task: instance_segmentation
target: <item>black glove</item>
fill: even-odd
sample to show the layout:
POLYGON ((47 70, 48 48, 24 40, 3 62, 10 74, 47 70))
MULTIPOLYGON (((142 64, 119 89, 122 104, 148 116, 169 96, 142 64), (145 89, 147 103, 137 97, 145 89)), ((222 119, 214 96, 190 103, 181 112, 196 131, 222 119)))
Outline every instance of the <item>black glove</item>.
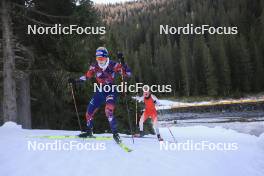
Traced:
POLYGON ((84 81, 82 80, 71 78, 69 78, 68 81, 68 83, 75 91, 80 92, 82 91, 82 88, 84 84, 84 81))
POLYGON ((125 63, 124 61, 124 57, 122 52, 118 52, 117 55, 117 57, 122 65, 126 64, 125 63))

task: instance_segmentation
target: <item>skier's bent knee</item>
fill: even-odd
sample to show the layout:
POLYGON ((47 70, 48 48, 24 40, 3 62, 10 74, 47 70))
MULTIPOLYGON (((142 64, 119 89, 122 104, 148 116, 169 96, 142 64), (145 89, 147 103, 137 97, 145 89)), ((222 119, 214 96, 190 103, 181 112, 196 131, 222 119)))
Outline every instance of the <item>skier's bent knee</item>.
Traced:
POLYGON ((108 118, 111 118, 113 115, 115 106, 112 104, 106 104, 105 109, 105 113, 108 118))

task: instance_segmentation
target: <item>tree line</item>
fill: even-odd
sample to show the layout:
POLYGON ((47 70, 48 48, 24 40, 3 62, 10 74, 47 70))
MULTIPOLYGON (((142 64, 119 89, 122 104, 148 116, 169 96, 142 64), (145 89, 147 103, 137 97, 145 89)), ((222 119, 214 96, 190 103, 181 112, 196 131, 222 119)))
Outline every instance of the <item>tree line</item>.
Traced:
POLYGON ((201 1, 189 0, 180 1, 170 0, 147 0, 121 4, 109 5, 100 5, 97 7, 101 13, 103 19, 109 30, 107 37, 107 44, 113 50, 122 48, 126 53, 128 61, 133 68, 134 74, 139 77, 140 81, 150 84, 172 84, 174 92, 168 96, 185 96, 241 96, 245 93, 260 92, 264 90, 264 50, 263 46, 264 42, 264 5, 263 1, 257 0, 218 0, 214 1, 210 0, 201 1), (221 26, 226 27, 234 26, 238 27, 238 35, 211 35, 207 33, 204 35, 160 35, 160 25, 179 26, 186 26, 186 24, 193 24, 194 26, 209 25, 215 27, 221 26))

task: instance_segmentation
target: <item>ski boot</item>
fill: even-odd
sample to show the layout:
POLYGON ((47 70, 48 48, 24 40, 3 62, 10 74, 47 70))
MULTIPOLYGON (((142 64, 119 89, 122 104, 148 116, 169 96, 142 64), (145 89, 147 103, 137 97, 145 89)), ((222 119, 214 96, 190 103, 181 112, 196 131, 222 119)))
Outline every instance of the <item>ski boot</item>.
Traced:
POLYGON ((157 134, 158 141, 163 141, 163 138, 161 138, 160 134, 157 134))
POLYGON ((120 144, 122 142, 120 137, 118 133, 113 133, 113 138, 117 144, 120 144))
POLYGON ((78 135, 80 138, 93 138, 94 137, 92 131, 90 130, 86 130, 86 131, 78 135))

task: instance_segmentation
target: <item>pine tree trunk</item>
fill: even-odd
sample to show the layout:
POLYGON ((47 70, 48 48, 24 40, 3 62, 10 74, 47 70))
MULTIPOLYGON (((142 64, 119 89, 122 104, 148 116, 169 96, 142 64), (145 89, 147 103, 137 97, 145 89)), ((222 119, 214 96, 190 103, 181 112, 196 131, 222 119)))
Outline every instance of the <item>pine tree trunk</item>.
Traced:
POLYGON ((24 73, 21 78, 18 79, 17 83, 18 93, 17 91, 18 96, 17 100, 18 116, 18 123, 21 124, 24 129, 31 129, 31 112, 30 93, 30 82, 29 75, 24 73))
POLYGON ((10 20, 9 11, 9 2, 6 0, 2 0, 2 12, 1 16, 2 24, 2 35, 3 41, 2 39, 3 57, 3 81, 4 85, 3 92, 3 114, 4 122, 9 121, 17 122, 17 114, 16 93, 15 72, 15 59, 11 41, 12 37, 11 18, 10 20))

